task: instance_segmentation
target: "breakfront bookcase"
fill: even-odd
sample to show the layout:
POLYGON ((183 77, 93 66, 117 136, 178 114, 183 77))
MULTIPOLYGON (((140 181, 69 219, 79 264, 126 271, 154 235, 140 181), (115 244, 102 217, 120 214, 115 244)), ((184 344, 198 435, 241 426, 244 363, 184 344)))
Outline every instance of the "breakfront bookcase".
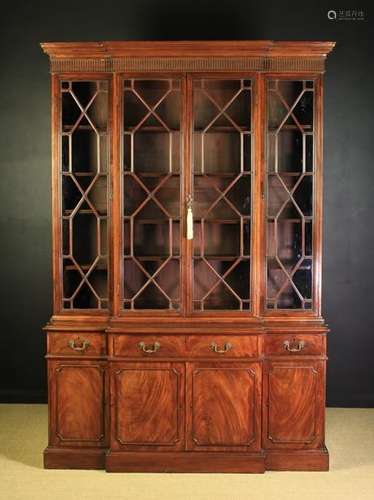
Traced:
POLYGON ((104 468, 109 471, 263 472, 267 470, 327 470, 329 461, 324 439, 326 344, 327 327, 321 316, 322 144, 323 77, 326 56, 334 46, 333 42, 204 41, 200 42, 144 42, 42 43, 43 50, 50 56, 52 92, 53 315, 46 327, 49 394, 49 443, 44 454, 46 468, 104 468))

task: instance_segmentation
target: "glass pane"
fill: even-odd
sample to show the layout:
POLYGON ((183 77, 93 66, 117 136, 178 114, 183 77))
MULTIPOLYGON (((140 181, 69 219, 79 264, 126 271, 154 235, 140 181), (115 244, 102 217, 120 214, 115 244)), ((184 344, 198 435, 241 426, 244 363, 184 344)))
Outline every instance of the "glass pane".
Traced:
POLYGON ((180 134, 180 82, 176 80, 150 80, 133 79, 124 81, 123 94, 123 236, 124 277, 123 307, 130 310, 149 309, 180 309, 180 160, 181 139, 180 134))
POLYGON ((193 309, 197 311, 212 310, 250 310, 250 257, 251 253, 250 236, 251 208, 251 81, 239 79, 228 80, 208 79, 195 79, 193 87, 193 175, 194 252, 193 309))
POLYGON ((108 105, 108 81, 63 81, 60 88, 61 94, 61 143, 62 231, 63 275, 63 307, 67 309, 108 309, 107 268, 107 187, 108 149, 107 145, 108 105))
POLYGON ((313 188, 314 157, 313 153, 314 143, 314 84, 310 81, 270 80, 268 84, 267 93, 267 262, 267 296, 266 303, 268 309, 312 309, 312 277, 313 273, 312 256, 313 188))

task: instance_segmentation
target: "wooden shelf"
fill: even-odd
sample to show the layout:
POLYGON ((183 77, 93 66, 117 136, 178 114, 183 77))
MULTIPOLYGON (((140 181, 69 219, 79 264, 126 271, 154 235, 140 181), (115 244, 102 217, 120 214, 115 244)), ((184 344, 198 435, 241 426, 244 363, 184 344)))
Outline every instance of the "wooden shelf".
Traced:
MULTIPOLYGON (((74 132, 71 132, 74 127, 74 125, 66 125, 66 124, 62 126, 62 135, 69 135, 73 133, 78 130, 87 131, 92 131, 93 133, 97 133, 96 132, 92 126, 88 124, 86 125, 78 125, 74 130, 74 132)), ((98 127, 95 127, 99 135, 103 135, 107 133, 107 129, 102 129, 98 127)))
MULTIPOLYGON (((296 130, 301 132, 300 128, 295 124, 296 125, 287 124, 289 125, 283 125, 280 130, 279 132, 281 132, 283 130, 296 130)), ((305 131, 312 131, 313 126, 311 125, 304 125, 300 124, 302 129, 305 131)), ((270 133, 274 133, 277 132, 278 128, 279 127, 272 127, 268 129, 269 134, 270 133)))
POLYGON ((171 172, 173 173, 165 172, 140 172, 136 171, 132 172, 128 170, 124 170, 124 175, 126 176, 130 176, 134 175, 140 177, 160 178, 160 179, 165 177, 168 176, 172 176, 179 177, 181 173, 177 172, 178 173, 171 172))
MULTIPOLYGON (((279 272, 284 273, 283 269, 279 267, 277 268, 273 268, 268 271, 271 273, 279 272)), ((309 271, 313 268, 310 266, 300 266, 296 272, 300 270, 309 270, 309 271)), ((288 272, 291 272, 294 265, 290 270, 290 266, 289 265, 282 262, 283 266, 287 269, 288 267, 288 272)), ((272 259, 271 257, 270 259, 272 259)))
POLYGON ((124 128, 124 135, 128 135, 136 133, 137 134, 145 132, 168 133, 177 134, 181 133, 181 129, 167 129, 161 125, 159 126, 142 126, 138 129, 135 130, 136 127, 130 127, 124 128))
MULTIPOLYGON (((170 218, 160 219, 136 219, 135 218, 134 223, 141 224, 168 224, 170 219, 173 222, 180 222, 181 217, 172 217, 169 219, 170 218)), ((124 216, 124 221, 129 221, 132 217, 133 216, 124 216)))
POLYGON ((109 174, 106 172, 77 172, 73 171, 71 172, 67 171, 63 171, 62 170, 61 175, 69 177, 72 175, 73 175, 76 177, 94 177, 98 175, 99 176, 106 176, 109 174))
POLYGON ((203 134, 218 133, 243 133, 247 135, 251 135, 251 131, 252 130, 247 127, 238 125, 237 127, 231 126, 214 126, 210 127, 204 132, 205 128, 195 128, 192 133, 200 134, 205 133, 203 134))
POLYGON ((283 171, 285 172, 279 171, 281 172, 267 172, 267 175, 277 175, 291 177, 301 177, 302 175, 307 176, 313 176, 314 172, 311 171, 307 172, 295 172, 283 171))
MULTIPOLYGON (((89 209, 79 209, 76 213, 75 215, 82 214, 93 214, 96 216, 95 212, 93 210, 89 209)), ((72 212, 76 209, 70 209, 68 210, 64 210, 62 217, 67 217, 72 214, 72 212)), ((97 214, 98 212, 99 217, 107 217, 107 212, 96 209, 97 214)))
MULTIPOLYGON (((194 128, 193 133, 197 134, 222 133, 242 133, 250 135, 252 130, 245 126, 238 126, 237 127, 231 126, 211 126, 204 132, 205 128, 194 128)), ((161 125, 159 126, 142 126, 138 129, 135 130, 136 127, 128 127, 124 129, 124 135, 136 134, 144 132, 168 133, 177 134, 181 133, 181 129, 167 129, 161 125)))
POLYGON ((212 255, 206 255, 206 254, 202 256, 200 255, 194 255, 193 258, 195 260, 199 260, 203 258, 204 258, 209 261, 209 260, 228 261, 232 261, 239 260, 241 261, 246 260, 250 260, 250 256, 245 255, 241 256, 237 255, 238 256, 230 256, 224 255, 226 256, 212 255))
POLYGON ((251 175, 251 171, 246 171, 242 172, 238 171, 240 172, 225 173, 227 172, 217 173, 195 173, 194 171, 193 175, 197 177, 209 177, 216 178, 214 177, 221 178, 233 178, 241 176, 249 176, 251 175))
MULTIPOLYGON (((93 271, 107 271, 108 269, 107 265, 101 264, 99 264, 94 267, 93 271)), ((67 271, 73 270, 79 272, 76 266, 72 264, 70 266, 70 264, 64 266, 64 270, 69 270, 67 271)), ((87 271, 91 268, 92 264, 81 264, 83 265, 79 265, 79 266, 83 271, 87 271)))
MULTIPOLYGON (((277 219, 278 221, 294 223, 301 223, 303 219, 307 222, 309 222, 313 221, 313 217, 311 216, 305 216, 301 217, 300 215, 300 218, 279 218, 277 219)), ((273 222, 275 221, 275 217, 273 216, 267 216, 268 222, 273 222)))
MULTIPOLYGON (((201 223, 202 220, 204 220, 204 223, 208 223, 227 224, 240 224, 240 217, 237 218, 239 219, 212 219, 197 217, 194 218, 194 223, 201 223)), ((241 216, 244 220, 244 222, 251 219, 251 217, 249 216, 241 216)))
POLYGON ((173 259, 177 260, 180 259, 180 255, 173 255, 153 256, 145 256, 133 255, 135 256, 128 255, 124 255, 124 259, 126 260, 130 260, 134 258, 137 260, 144 262, 145 261, 164 261, 168 259, 173 259))

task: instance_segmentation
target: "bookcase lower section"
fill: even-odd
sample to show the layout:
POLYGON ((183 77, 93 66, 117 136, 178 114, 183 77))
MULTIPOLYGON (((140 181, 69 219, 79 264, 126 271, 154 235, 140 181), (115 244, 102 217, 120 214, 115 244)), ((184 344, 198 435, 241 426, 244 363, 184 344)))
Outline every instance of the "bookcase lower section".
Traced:
POLYGON ((257 332, 222 334, 151 334, 102 332, 50 332, 48 341, 49 421, 49 444, 44 454, 45 468, 82 469, 104 469, 110 472, 198 472, 259 473, 269 470, 285 470, 323 471, 329 468, 328 453, 324 445, 325 409, 326 340, 324 333, 313 333, 309 330, 289 333, 257 332))
POLYGON ((92 449, 88 450, 66 449, 48 447, 44 452, 44 466, 48 469, 104 469, 109 472, 149 472, 166 473, 170 472, 181 473, 207 473, 211 472, 222 473, 263 473, 267 470, 278 471, 329 471, 329 455, 326 448, 314 450, 261 451, 254 453, 200 452, 116 452, 92 449))

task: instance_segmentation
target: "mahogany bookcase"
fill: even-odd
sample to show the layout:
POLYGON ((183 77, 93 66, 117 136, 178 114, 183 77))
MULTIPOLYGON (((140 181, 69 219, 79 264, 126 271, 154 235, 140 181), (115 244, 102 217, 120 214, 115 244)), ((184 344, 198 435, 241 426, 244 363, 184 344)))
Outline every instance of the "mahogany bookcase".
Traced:
POLYGON ((326 348, 327 327, 321 315, 323 77, 326 57, 335 45, 331 42, 217 41, 185 42, 157 42, 42 43, 42 49, 51 57, 52 93, 53 316, 46 326, 49 397, 49 443, 44 453, 46 468, 104 468, 109 471, 263 472, 267 470, 328 470, 329 459, 324 440, 326 348))

